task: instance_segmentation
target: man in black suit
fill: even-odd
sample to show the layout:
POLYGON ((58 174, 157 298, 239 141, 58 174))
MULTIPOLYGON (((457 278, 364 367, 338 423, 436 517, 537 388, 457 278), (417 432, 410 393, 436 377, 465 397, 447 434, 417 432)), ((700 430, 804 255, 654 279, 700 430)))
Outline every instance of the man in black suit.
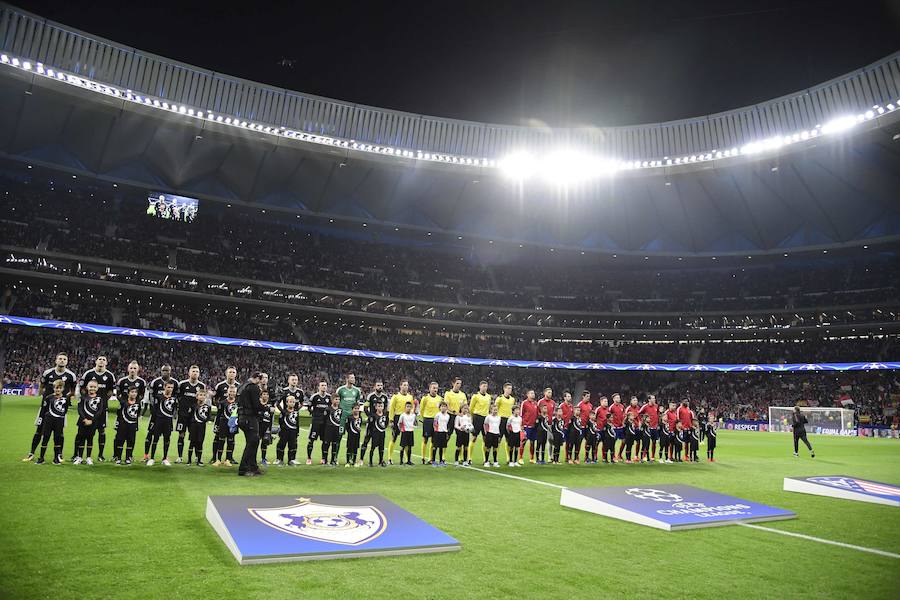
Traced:
POLYGON ((256 458, 260 440, 259 433, 258 412, 261 393, 261 381, 266 378, 264 373, 254 372, 248 381, 244 383, 239 391, 238 402, 238 426, 245 436, 245 447, 238 471, 238 476, 255 476, 263 474, 258 465, 256 458))

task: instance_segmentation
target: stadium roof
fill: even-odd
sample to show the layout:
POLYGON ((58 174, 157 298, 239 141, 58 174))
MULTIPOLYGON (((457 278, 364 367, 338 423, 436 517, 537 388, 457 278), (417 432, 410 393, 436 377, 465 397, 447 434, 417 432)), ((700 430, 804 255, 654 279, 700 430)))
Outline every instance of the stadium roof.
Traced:
POLYGON ((822 85, 756 105, 681 121, 617 128, 548 130, 458 121, 360 106, 265 86, 200 69, 115 44, 0 4, 0 104, 0 155, 106 179, 232 203, 248 203, 345 222, 542 245, 607 253, 709 255, 778 253, 790 249, 852 245, 900 239, 900 155, 900 53, 822 85), (552 182, 506 178, 504 170, 546 171, 553 164, 552 182))

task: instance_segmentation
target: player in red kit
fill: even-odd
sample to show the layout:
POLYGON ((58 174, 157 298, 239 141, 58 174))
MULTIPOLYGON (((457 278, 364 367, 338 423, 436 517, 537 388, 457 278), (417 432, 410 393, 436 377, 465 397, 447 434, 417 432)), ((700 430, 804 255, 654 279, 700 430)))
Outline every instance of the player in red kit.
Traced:
MULTIPOLYGON (((587 431, 588 423, 591 419, 592 414, 594 409, 590 398, 590 391, 584 390, 582 393, 582 398, 576 406, 576 417, 580 426, 579 428, 583 433, 587 431)), ((581 441, 579 438, 574 449, 574 457, 575 464, 579 464, 581 448, 581 441)), ((590 458, 590 448, 586 448, 586 458, 590 458)))
MULTIPOLYGON (((626 419, 627 421, 627 415, 631 413, 635 429, 639 429, 640 425, 640 407, 636 396, 631 396, 629 405, 625 408, 626 419)), ((622 447, 625 447, 624 441, 622 447)), ((638 453, 639 455, 639 448, 638 453)), ((627 428, 627 422, 626 425, 627 428)))
POLYGON ((648 421, 651 443, 651 447, 648 456, 648 461, 653 462, 656 452, 657 441, 659 440, 659 408, 656 402, 655 394, 649 394, 647 404, 641 407, 640 412, 642 419, 645 414, 649 418, 648 421))
MULTIPOLYGON (((682 425, 683 430, 686 431, 692 430, 695 417, 694 413, 690 408, 688 399, 683 399, 681 404, 678 408, 677 412, 678 420, 682 425)), ((685 457, 688 462, 691 462, 691 454, 686 452, 685 457)))
POLYGON ((606 427, 609 415, 608 400, 607 396, 601 395, 599 401, 599 405, 595 410, 593 415, 596 425, 596 429, 598 433, 598 444, 600 447, 600 452, 604 459, 604 463, 606 455, 604 446, 606 445, 606 427))
POLYGON ((616 440, 621 440, 621 444, 617 457, 614 451, 613 463, 621 459, 625 443, 625 408, 622 404, 620 394, 616 393, 613 396, 613 403, 609 409, 609 414, 615 433, 616 440))
POLYGON ((573 464, 571 451, 572 443, 570 432, 570 426, 575 413, 575 407, 572 401, 572 395, 569 391, 565 391, 563 401, 559 406, 562 411, 562 419, 565 429, 566 434, 565 455, 565 459, 568 464, 573 464))
POLYGON ((555 413, 556 403, 552 398, 553 393, 551 388, 548 387, 543 390, 543 396, 537 403, 538 414, 540 414, 542 406, 547 406, 547 414, 550 419, 552 419, 555 413))
MULTIPOLYGON (((535 399, 535 391, 530 389, 526 393, 526 397, 521 406, 521 413, 522 425, 525 437, 529 447, 530 460, 533 464, 535 455, 535 445, 537 438, 536 422, 538 414, 538 403, 535 399)), ((520 456, 519 463, 523 463, 522 456, 520 456)))
MULTIPOLYGON (((674 437, 678 420, 678 415, 675 402, 669 402, 669 408, 664 414, 667 426, 671 436, 674 437)), ((668 461, 672 463, 675 443, 671 443, 668 447, 668 461)))

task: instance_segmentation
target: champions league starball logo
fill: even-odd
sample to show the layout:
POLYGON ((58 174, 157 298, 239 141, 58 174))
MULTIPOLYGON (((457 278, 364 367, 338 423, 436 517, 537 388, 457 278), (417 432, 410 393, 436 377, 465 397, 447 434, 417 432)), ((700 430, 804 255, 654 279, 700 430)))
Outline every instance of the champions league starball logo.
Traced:
POLYGON ((260 509, 248 508, 250 514, 263 523, 285 533, 317 541, 356 546, 372 541, 383 533, 387 526, 387 520, 383 513, 373 506, 336 506, 317 503, 307 498, 299 498, 299 503, 293 506, 260 509))
POLYGON ((625 493, 635 498, 643 500, 649 500, 657 502, 676 503, 682 501, 682 497, 676 494, 668 492, 662 490, 642 488, 632 488, 625 490, 625 493))
POLYGON ((661 508, 655 511, 659 515, 671 516, 678 515, 691 515, 702 518, 744 515, 746 510, 752 508, 748 505, 739 503, 710 506, 704 503, 687 501, 680 495, 672 492, 649 488, 631 488, 624 490, 626 494, 637 499, 670 504, 671 508, 661 508))

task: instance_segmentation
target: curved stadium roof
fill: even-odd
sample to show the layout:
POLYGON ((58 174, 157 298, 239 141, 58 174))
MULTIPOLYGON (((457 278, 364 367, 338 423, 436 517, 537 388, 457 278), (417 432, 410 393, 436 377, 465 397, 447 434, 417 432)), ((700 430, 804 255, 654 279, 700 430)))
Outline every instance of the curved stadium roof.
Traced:
POLYGON ((615 128, 539 129, 452 120, 362 106, 275 88, 200 69, 120 45, 0 4, 0 104, 0 153, 6 157, 161 190, 176 191, 212 200, 256 204, 315 217, 446 234, 583 249, 604 253, 682 255, 772 254, 791 249, 867 244, 900 240, 898 133, 900 129, 900 53, 810 89, 748 107, 680 121, 615 128), (545 171, 551 165, 554 173, 577 180, 566 187, 506 178, 506 170, 545 171))

